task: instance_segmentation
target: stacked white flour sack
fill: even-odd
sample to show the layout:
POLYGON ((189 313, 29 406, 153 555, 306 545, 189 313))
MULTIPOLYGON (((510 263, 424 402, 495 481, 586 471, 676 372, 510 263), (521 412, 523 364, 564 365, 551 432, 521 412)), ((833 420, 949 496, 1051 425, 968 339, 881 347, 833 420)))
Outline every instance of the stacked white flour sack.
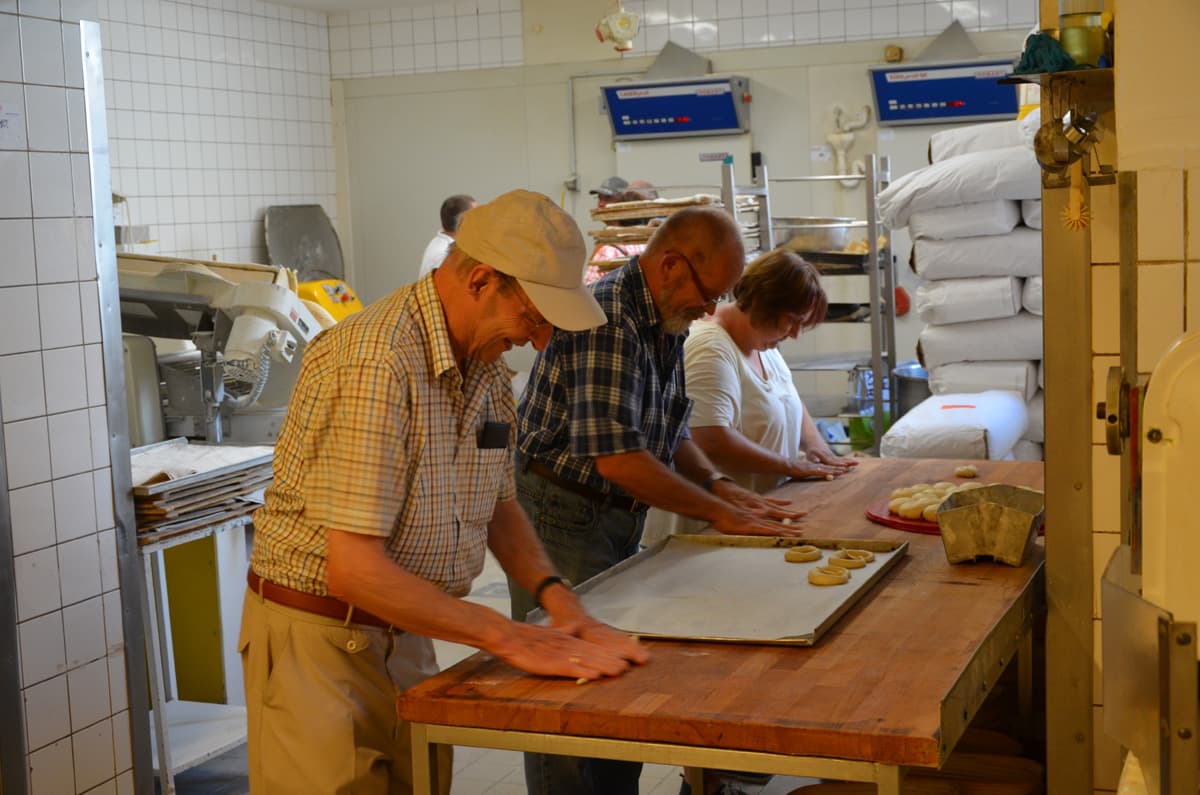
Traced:
MULTIPOLYGON (((1036 112, 1022 121, 978 125, 936 133, 930 141, 930 166, 899 178, 878 197, 883 223, 891 229, 908 228, 913 244, 910 264, 926 283, 916 290, 914 306, 926 325, 919 337, 918 356, 928 371, 933 402, 994 390, 1019 394, 1018 408, 1006 412, 1005 433, 990 433, 989 459, 1042 460, 1044 437, 1039 373, 1042 356, 1041 279, 1042 272, 1040 170, 1030 143, 1040 121, 1036 112)), ((899 427, 894 440, 913 436, 910 429, 899 427)), ((949 423, 955 412, 935 413, 949 423)))

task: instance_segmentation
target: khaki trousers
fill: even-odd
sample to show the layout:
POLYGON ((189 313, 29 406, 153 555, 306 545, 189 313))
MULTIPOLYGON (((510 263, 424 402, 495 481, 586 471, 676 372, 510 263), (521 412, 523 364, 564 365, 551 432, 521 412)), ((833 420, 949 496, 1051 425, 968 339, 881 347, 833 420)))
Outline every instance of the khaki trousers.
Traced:
MULTIPOLYGON (((249 776, 253 795, 332 795, 337 792, 358 795, 412 795, 411 727, 396 715, 397 695, 438 671, 430 639, 399 631, 342 622, 279 605, 247 589, 239 641, 247 700, 249 776)), ((453 749, 439 746, 438 775, 441 795, 449 795, 453 749)))

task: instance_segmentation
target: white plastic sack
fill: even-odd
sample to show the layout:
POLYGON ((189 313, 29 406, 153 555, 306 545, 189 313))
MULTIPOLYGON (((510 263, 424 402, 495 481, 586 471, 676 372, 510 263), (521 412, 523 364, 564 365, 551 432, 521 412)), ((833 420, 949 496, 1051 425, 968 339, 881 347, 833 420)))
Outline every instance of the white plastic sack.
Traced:
POLYGON ((1000 199, 913 212, 909 220, 909 230, 911 238, 950 239, 967 238, 986 235, 1002 235, 1011 232, 1021 220, 1020 202, 1000 199))
POLYGON ((1044 389, 1045 383, 1045 365, 1044 361, 1038 361, 1038 372, 1037 381, 1039 388, 1044 389))
POLYGON ((916 239, 913 248, 913 268, 920 278, 931 280, 959 278, 1005 276, 1027 277, 1040 276, 1042 272, 1042 239, 1040 231, 1018 226, 1007 234, 947 240, 916 239))
POLYGON ((899 177, 879 195, 878 205, 883 224, 893 230, 906 227, 913 212, 996 199, 1020 200, 1041 197, 1041 169, 1029 147, 1016 146, 955 156, 899 177))
POLYGON ((1044 445, 1041 443, 1022 438, 1014 446, 1012 453, 1013 459, 1017 461, 1039 461, 1044 460, 1044 445))
POLYGON ((917 312, 922 321, 933 324, 948 324, 995 318, 1009 317, 1016 314, 1021 308, 1022 294, 1022 279, 1010 277, 952 279, 930 282, 921 286, 916 290, 914 304, 917 312))
POLYGON ((1037 131, 1041 125, 1041 114, 1040 107, 1033 110, 1017 122, 1020 128, 1020 133, 1023 144, 1031 148, 1037 131))
POLYGON ((1043 302, 1042 279, 1041 275, 1026 280, 1023 288, 1022 299, 1021 299, 1023 307, 1028 311, 1040 317, 1043 313, 1043 302))
POLYGON ((1028 426, 1024 436, 1031 441, 1043 443, 1045 439, 1044 416, 1044 391, 1038 391, 1034 397, 1030 399, 1027 406, 1028 420, 1028 426))
POLYGON ((929 374, 929 387, 932 394, 969 393, 998 390, 1019 392, 1027 402, 1039 391, 1036 381, 1037 363, 1030 361, 996 361, 992 362, 955 362, 934 368, 929 374))
POLYGON ((958 127, 934 133, 930 138, 929 151, 930 162, 935 163, 958 155, 1022 145, 1026 144, 1020 124, 1017 120, 1011 120, 958 127))
POLYGON ((882 457, 905 458, 1000 459, 1006 457, 1023 434, 1027 423, 1025 402, 1017 393, 1003 391, 991 391, 975 394, 950 394, 930 397, 909 411, 888 430, 881 440, 880 453, 882 457))
POLYGON ((1042 199, 1027 199, 1021 201, 1020 206, 1022 219, 1025 225, 1035 229, 1042 229, 1042 199))
POLYGON ((1027 312, 1021 312, 1013 317, 975 321, 944 326, 926 326, 919 336, 918 349, 923 364, 928 370, 953 362, 986 361, 1040 360, 1042 356, 1042 319, 1027 312))

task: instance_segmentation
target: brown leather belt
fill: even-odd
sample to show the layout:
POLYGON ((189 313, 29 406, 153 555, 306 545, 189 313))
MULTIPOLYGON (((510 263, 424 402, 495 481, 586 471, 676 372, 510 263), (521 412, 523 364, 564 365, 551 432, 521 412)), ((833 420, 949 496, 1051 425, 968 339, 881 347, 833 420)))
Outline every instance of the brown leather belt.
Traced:
POLYGON ((260 577, 253 569, 249 569, 247 578, 250 589, 264 598, 283 606, 348 623, 361 624, 391 629, 392 624, 336 598, 305 593, 283 586, 260 577))
POLYGON ((525 470, 534 474, 562 489, 586 498, 597 503, 630 512, 641 512, 647 510, 648 506, 629 497, 608 494, 592 488, 579 482, 570 480, 559 475, 550 467, 534 459, 527 459, 524 465, 525 470))

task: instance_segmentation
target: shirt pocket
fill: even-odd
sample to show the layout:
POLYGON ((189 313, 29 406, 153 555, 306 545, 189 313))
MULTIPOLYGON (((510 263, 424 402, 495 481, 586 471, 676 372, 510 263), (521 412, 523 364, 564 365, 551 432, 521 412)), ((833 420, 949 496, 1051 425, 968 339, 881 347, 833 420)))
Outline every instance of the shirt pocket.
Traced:
POLYGON ((471 527, 487 524, 493 515, 497 499, 501 489, 501 482, 513 453, 509 448, 485 449, 470 447, 461 450, 455 461, 458 479, 455 497, 455 514, 461 525, 471 527))

